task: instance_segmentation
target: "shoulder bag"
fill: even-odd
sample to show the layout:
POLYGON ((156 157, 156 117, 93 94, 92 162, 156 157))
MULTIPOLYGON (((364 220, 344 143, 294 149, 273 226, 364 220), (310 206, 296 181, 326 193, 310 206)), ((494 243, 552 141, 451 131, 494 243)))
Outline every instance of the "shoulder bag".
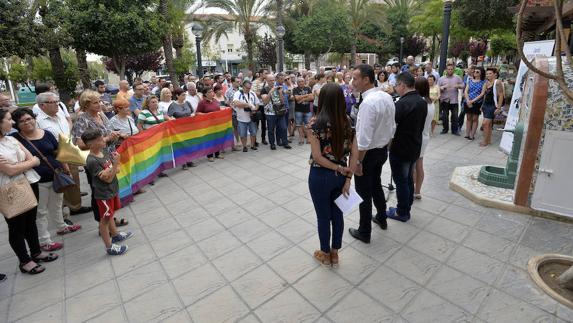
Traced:
POLYGON ((40 156, 45 163, 51 168, 54 173, 52 185, 53 190, 57 193, 62 193, 68 188, 76 185, 75 181, 73 180, 71 176, 63 172, 62 168, 55 168, 49 161, 41 151, 27 138, 18 134, 22 138, 28 142, 40 156))
POLYGON ((25 175, 24 175, 19 179, 15 180, 4 186, 0 187, 0 211, 4 216, 5 218, 10 219, 26 212, 32 209, 38 205, 38 202, 34 193, 25 175))

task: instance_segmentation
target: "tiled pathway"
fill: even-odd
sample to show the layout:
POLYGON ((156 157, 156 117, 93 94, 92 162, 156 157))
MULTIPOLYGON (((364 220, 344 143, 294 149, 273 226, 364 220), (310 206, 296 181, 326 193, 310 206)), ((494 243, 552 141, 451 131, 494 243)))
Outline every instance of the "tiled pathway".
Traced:
MULTIPOLYGON (((534 286, 525 271, 528 257, 545 252, 573 253, 573 225, 489 209, 474 204, 448 189, 450 174, 456 166, 483 163, 504 164, 504 156, 494 146, 483 150, 474 142, 450 135, 437 135, 431 143, 425 160, 426 174, 422 200, 415 202, 412 220, 407 224, 390 222, 388 231, 383 232, 375 227, 370 246, 355 241, 345 232, 340 269, 334 270, 318 266, 310 256, 318 246, 314 213, 307 186, 309 146, 297 147, 290 151, 282 149, 273 152, 264 147, 257 152, 227 154, 225 160, 212 163, 201 161, 199 166, 188 171, 172 170, 120 214, 130 220, 129 228, 136 233, 128 242, 130 250, 124 257, 106 257, 91 213, 72 218, 85 227, 79 232, 65 236, 61 259, 48 265, 45 273, 35 276, 17 274, 17 261, 9 246, 4 220, 0 226, 0 272, 9 273, 9 280, 0 285, 0 322, 170 322, 486 322, 573 322, 573 311, 558 304, 534 286)), ((357 225, 357 212, 346 218, 346 228, 357 225)), ((389 166, 385 165, 383 179, 388 182, 389 166)), ((393 193, 389 205, 395 205, 393 193)))

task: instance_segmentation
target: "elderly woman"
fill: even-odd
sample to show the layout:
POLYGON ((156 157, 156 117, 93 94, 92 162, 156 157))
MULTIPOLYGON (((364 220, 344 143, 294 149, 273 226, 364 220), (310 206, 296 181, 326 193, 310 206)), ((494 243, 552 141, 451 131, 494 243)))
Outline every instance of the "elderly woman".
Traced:
MULTIPOLYGON (((143 109, 139 115, 138 114, 137 125, 139 131, 143 131, 151 128, 158 125, 163 122, 171 120, 169 116, 159 109, 159 102, 156 96, 148 96, 145 100, 143 104, 143 109)), ((158 177, 166 177, 168 175, 162 172, 158 174, 158 177)), ((151 182, 151 186, 155 183, 151 182)))
POLYGON ((168 115, 168 110, 172 102, 173 95, 172 91, 168 88, 163 88, 160 93, 159 103, 159 108, 158 108, 164 115, 168 115))
MULTIPOLYGON (((193 116, 193 108, 190 102, 186 100, 187 92, 180 88, 174 90, 175 97, 176 95, 176 100, 172 102, 168 109, 167 113, 169 117, 178 118, 193 116)), ((182 165, 182 169, 185 170, 189 167, 195 167, 196 165, 192 162, 188 162, 182 165)))
MULTIPOLYGON (((221 110, 220 103, 216 100, 215 96, 215 92, 212 87, 208 87, 203 89, 203 100, 200 101, 197 110, 197 115, 206 114, 213 112, 219 111, 221 110)), ((208 161, 213 163, 214 157, 218 159, 225 159, 219 152, 214 153, 216 154, 211 154, 207 155, 208 161)))
MULTIPOLYGON (((115 147, 121 135, 120 131, 115 131, 112 124, 102 111, 102 106, 99 93, 91 90, 84 90, 80 96, 79 100, 81 113, 77 118, 72 129, 72 138, 81 150, 85 150, 89 149, 81 139, 81 135, 88 129, 98 129, 102 132, 104 141, 107 144, 105 150, 110 154, 115 151, 115 147)), ((91 201, 91 205, 95 220, 99 222, 99 209, 92 194, 91 201)), ((115 223, 119 226, 126 225, 125 219, 122 219, 115 223)), ((91 177, 88 173, 88 183, 92 188, 91 177)))
POLYGON ((130 103, 127 100, 119 99, 112 102, 115 114, 110 120, 110 124, 114 130, 120 132, 120 138, 124 139, 133 135, 135 135, 140 132, 136 124, 131 115, 129 108, 130 103))
MULTIPOLYGON (((0 186, 5 186, 14 181, 26 178, 30 184, 37 199, 39 196, 38 183, 40 176, 32 169, 40 165, 40 160, 32 154, 14 138, 6 135, 12 128, 12 121, 11 114, 6 110, 0 110, 0 186)), ((22 273, 37 274, 42 272, 46 269, 37 263, 54 261, 59 257, 55 254, 42 252, 38 238, 38 233, 36 225, 36 218, 37 208, 35 207, 11 219, 5 218, 8 226, 9 243, 19 260, 19 268, 22 273), (29 255, 26 245, 31 250, 29 255)))
POLYGON ((13 113, 13 119, 19 132, 13 135, 31 154, 39 158, 42 163, 33 169, 39 174, 40 180, 38 184, 39 194, 37 213, 37 220, 38 235, 41 248, 45 251, 53 251, 61 249, 64 244, 52 241, 48 228, 48 218, 55 224, 58 235, 62 235, 80 230, 82 226, 75 224, 70 226, 64 222, 62 210, 63 200, 63 193, 58 193, 54 191, 52 187, 54 178, 54 169, 58 169, 69 174, 69 168, 65 165, 56 160, 58 146, 58 142, 52 133, 38 128, 35 115, 29 108, 20 108, 13 113))

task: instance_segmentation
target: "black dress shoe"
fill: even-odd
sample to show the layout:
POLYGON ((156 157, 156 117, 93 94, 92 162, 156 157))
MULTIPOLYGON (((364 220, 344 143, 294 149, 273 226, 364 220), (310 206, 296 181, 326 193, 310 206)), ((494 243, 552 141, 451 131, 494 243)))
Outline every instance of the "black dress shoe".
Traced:
POLYGON ((447 134, 448 132, 448 130, 443 130, 439 133, 442 134, 447 134))
POLYGON ((349 232, 352 237, 365 243, 368 244, 370 243, 370 236, 366 236, 359 232, 357 229, 349 228, 349 232))
POLYGON ((264 145, 268 145, 268 143, 264 138, 262 141, 263 146, 264 145))
POLYGON ((276 150, 276 145, 271 145, 270 149, 272 150, 276 150))
POLYGON ((387 221, 386 217, 382 217, 374 216, 372 219, 373 222, 379 225, 382 230, 387 230, 387 221))
POLYGON ((70 215, 77 215, 87 213, 92 211, 92 208, 90 207, 80 207, 79 209, 75 210, 70 210, 70 215))
POLYGON ((287 144, 287 145, 284 146, 285 149, 292 149, 292 147, 291 146, 287 144))

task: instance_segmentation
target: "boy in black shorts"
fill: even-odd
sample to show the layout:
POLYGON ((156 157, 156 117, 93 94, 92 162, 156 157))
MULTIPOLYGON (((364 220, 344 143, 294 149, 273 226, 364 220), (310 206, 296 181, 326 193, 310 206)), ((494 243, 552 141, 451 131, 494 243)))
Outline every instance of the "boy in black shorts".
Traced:
POLYGON ((119 187, 116 175, 119 171, 118 164, 120 155, 114 152, 111 156, 102 150, 107 146, 99 129, 87 129, 81 136, 82 141, 89 147, 90 153, 87 158, 86 165, 88 172, 92 177, 92 181, 93 195, 96 201, 99 211, 99 231, 106 248, 108 255, 120 255, 125 253, 128 249, 128 245, 118 245, 117 243, 127 239, 134 235, 130 232, 118 232, 113 217, 115 211, 121 207, 118 195, 119 187))

